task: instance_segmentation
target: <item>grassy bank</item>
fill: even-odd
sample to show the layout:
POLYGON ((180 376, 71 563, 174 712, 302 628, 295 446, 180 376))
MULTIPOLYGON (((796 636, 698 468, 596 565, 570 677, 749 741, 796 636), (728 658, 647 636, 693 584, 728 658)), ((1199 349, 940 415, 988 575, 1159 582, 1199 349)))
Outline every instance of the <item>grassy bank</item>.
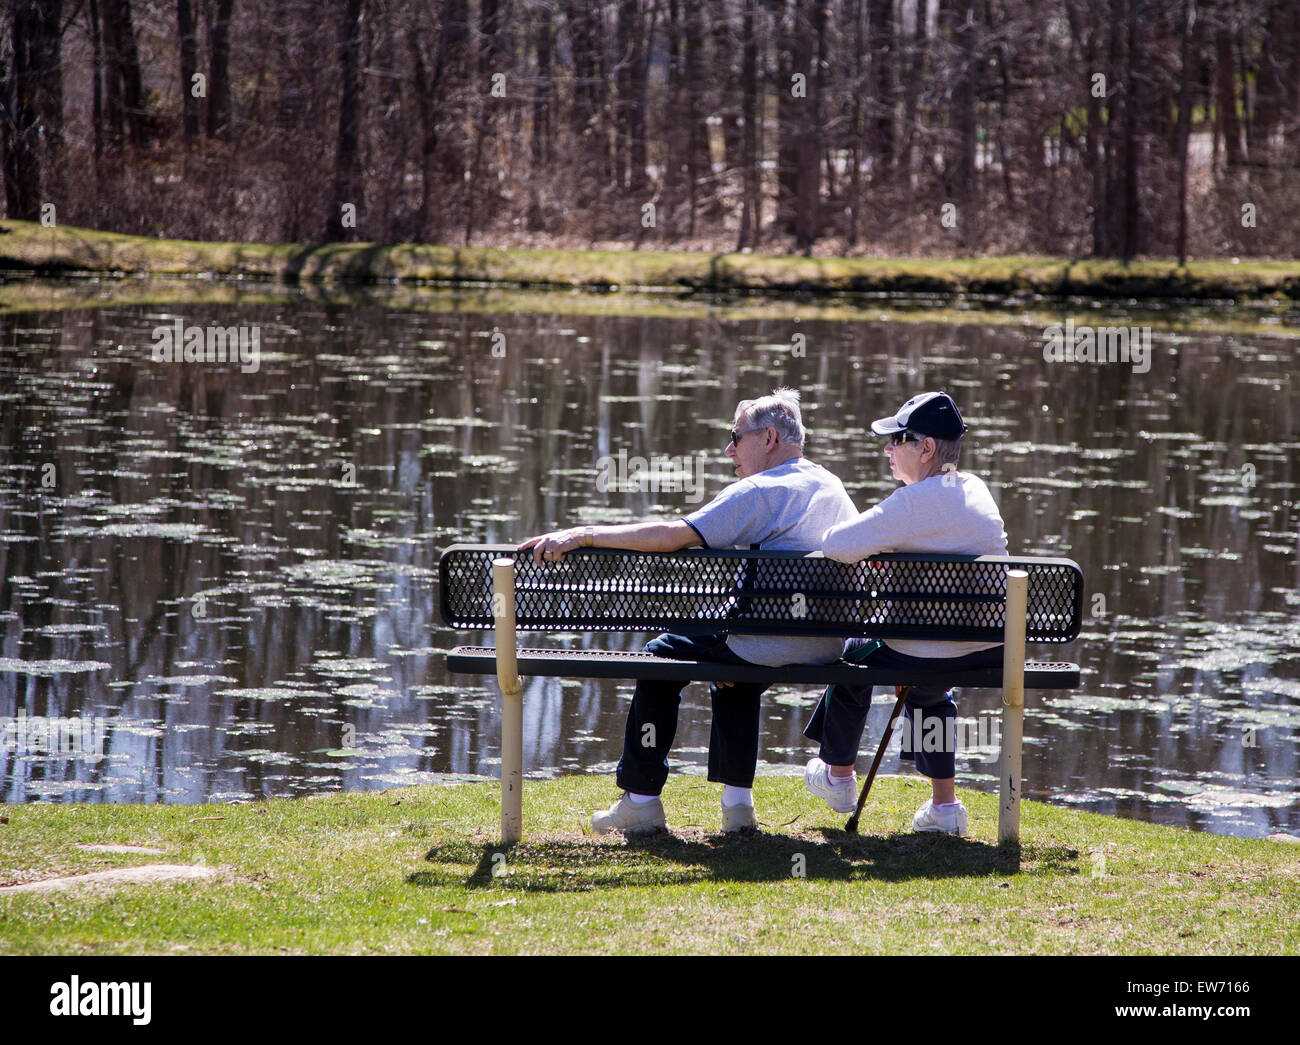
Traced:
POLYGON ((1224 308, 1219 303, 1119 302, 1041 299, 1023 303, 1014 299, 828 295, 814 296, 772 292, 761 294, 682 294, 647 291, 546 290, 475 285, 429 287, 411 284, 286 284, 243 280, 205 280, 175 276, 121 277, 63 278, 24 277, 0 282, 0 314, 130 307, 252 306, 307 302, 356 308, 378 308, 408 312, 500 315, 608 316, 732 322, 777 321, 878 322, 1044 328, 1072 316, 1076 321, 1108 326, 1143 324, 1155 331, 1230 333, 1243 336, 1300 337, 1292 303, 1260 300, 1224 308))
POLYGON ((1035 300, 1031 303, 929 297, 891 298, 778 294, 688 295, 627 291, 615 293, 575 290, 565 291, 466 285, 433 289, 414 285, 301 284, 296 286, 238 280, 200 280, 172 276, 67 279, 25 278, 0 283, 0 315, 83 309, 146 307, 170 309, 204 306, 250 306, 314 302, 325 305, 434 314, 608 316, 730 322, 781 321, 874 322, 1043 328, 1072 316, 1077 321, 1106 326, 1147 325, 1152 331, 1300 338, 1300 328, 1291 319, 1292 305, 1260 301, 1225 308, 1208 303, 1172 304, 1035 300))
POLYGON ((1081 296, 1109 299, 1168 299, 1209 300, 1300 299, 1300 261, 1192 261, 1184 269, 1165 259, 1129 263, 1038 257, 931 259, 812 258, 790 256, 641 251, 508 250, 403 244, 270 245, 162 240, 67 227, 45 228, 29 222, 0 221, 0 268, 49 275, 99 273, 239 277, 285 282, 483 283, 542 288, 667 288, 717 292, 784 291, 955 295, 959 294, 1081 296))
POLYGON ((497 784, 482 783, 223 806, 32 805, 4 807, 0 827, 0 886, 149 864, 202 865, 215 873, 204 881, 84 886, 50 893, 0 893, 0 953, 825 953, 1112 953, 1271 954, 1300 952, 1293 902, 1300 872, 1292 844, 1205 835, 1027 802, 1020 855, 997 847, 995 796, 965 793, 973 836, 965 840, 899 833, 924 794, 920 780, 882 779, 864 815, 862 836, 843 835, 842 819, 806 794, 797 778, 763 778, 756 789, 763 834, 737 840, 718 835, 717 789, 696 778, 674 778, 664 799, 673 833, 639 841, 593 837, 583 830, 588 813, 613 797, 609 780, 579 777, 526 785, 526 839, 507 851, 497 846, 497 784), (158 852, 105 852, 90 845, 145 846, 158 852))

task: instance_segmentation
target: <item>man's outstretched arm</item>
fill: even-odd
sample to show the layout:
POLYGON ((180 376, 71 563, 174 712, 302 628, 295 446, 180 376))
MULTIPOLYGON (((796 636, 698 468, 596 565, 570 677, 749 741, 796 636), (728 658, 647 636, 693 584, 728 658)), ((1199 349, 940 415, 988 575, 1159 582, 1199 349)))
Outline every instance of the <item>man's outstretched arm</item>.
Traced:
POLYGON ((642 551, 669 552, 703 544, 693 527, 679 520, 674 522, 651 522, 631 524, 596 526, 592 528, 592 543, 588 545, 587 527, 574 527, 533 537, 521 543, 517 550, 532 550, 535 562, 561 560, 565 553, 587 546, 614 548, 642 551))

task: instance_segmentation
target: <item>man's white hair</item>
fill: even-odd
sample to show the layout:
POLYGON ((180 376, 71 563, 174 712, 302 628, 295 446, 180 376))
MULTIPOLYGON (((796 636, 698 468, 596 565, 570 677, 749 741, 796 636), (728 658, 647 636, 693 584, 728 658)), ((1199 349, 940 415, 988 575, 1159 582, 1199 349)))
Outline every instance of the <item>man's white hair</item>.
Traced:
POLYGON ((782 441, 802 448, 806 433, 802 422, 799 404, 799 391, 788 388, 777 388, 770 395, 750 400, 741 401, 737 406, 735 416, 737 427, 743 422, 748 429, 774 427, 782 441))

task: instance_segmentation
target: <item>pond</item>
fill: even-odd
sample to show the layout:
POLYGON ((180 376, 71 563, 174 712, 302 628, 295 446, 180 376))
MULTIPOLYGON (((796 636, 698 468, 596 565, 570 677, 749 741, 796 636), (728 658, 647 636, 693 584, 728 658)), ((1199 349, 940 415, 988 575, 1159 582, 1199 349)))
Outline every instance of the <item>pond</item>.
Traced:
MULTIPOLYGON (((1081 663, 1081 690, 1027 694, 1024 770, 1027 797, 1223 833, 1257 836, 1300 828, 1300 546, 1296 516, 1300 391, 1292 375, 1297 343, 1289 327, 1173 311, 1112 316, 1040 302, 995 313, 894 302, 703 301, 613 294, 595 308, 587 297, 436 291, 319 300, 307 292, 252 290, 228 297, 178 289, 153 301, 79 300, 0 314, 0 800, 200 803, 446 782, 500 773, 496 681, 447 676, 444 649, 479 636, 451 633, 436 616, 438 551, 456 541, 514 542, 557 525, 680 517, 732 479, 722 451, 735 402, 786 384, 802 391, 810 457, 842 477, 860 509, 894 488, 871 422, 919 390, 947 388, 972 425, 962 465, 985 478, 1002 508, 1013 554, 1068 555, 1086 575, 1085 630, 1074 644, 1031 648, 1031 654, 1081 663), (1064 322, 1133 326, 1129 361, 1065 361, 1043 347, 1064 322), (201 331, 242 327, 247 354, 189 362, 154 359, 164 330, 201 331), (675 457, 671 481, 610 489, 599 459, 675 457)), ((630 683, 533 679, 525 691, 525 769, 531 776, 611 772, 619 754, 630 683)), ((815 750, 800 734, 817 692, 779 687, 765 695, 760 773, 795 773, 815 750)), ((958 704, 971 741, 958 756, 959 783, 994 790, 996 691, 965 691, 958 704)), ((707 688, 687 689, 675 754, 679 773, 703 773, 709 725, 707 688)), ((892 701, 876 701, 868 736, 878 737, 892 701)), ((881 771, 900 771, 892 751, 881 771)))

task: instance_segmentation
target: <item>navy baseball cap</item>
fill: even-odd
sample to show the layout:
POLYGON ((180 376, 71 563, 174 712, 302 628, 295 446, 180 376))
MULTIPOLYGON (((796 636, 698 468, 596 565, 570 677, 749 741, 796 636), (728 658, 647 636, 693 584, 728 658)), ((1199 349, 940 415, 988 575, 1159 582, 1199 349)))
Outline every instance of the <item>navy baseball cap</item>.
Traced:
POLYGON ((913 397, 904 404, 895 415, 877 420, 872 423, 872 431, 878 435, 889 435, 904 431, 930 436, 939 439, 955 439, 965 434, 968 429, 953 399, 946 392, 926 392, 913 397))

